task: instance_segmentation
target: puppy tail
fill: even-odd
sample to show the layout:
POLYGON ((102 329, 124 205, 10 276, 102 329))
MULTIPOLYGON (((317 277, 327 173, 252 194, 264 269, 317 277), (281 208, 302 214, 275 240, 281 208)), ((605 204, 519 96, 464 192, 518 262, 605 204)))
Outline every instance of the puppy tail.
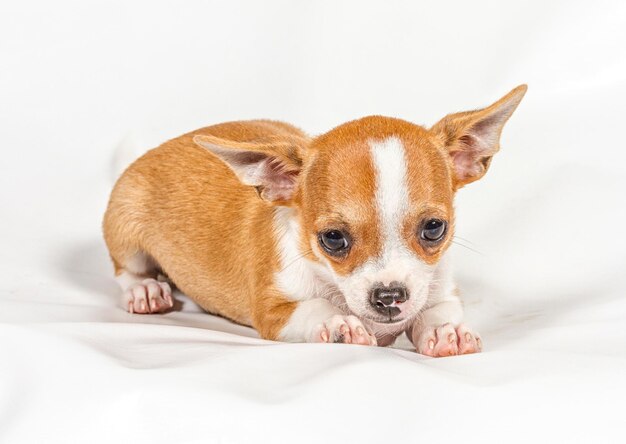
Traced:
POLYGON ((145 145, 142 141, 142 139, 138 133, 130 130, 119 142, 114 149, 110 164, 110 180, 114 183, 130 164, 146 152, 145 145))

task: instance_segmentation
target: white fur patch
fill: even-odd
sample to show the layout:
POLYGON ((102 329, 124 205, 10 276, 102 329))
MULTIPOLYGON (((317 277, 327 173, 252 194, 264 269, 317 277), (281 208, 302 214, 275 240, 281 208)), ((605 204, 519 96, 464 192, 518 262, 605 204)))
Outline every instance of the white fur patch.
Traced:
POLYGON ((406 248, 401 236, 401 226, 409 206, 409 195, 407 183, 407 166, 404 147, 401 141, 396 137, 391 137, 381 142, 370 142, 371 152, 376 174, 377 185, 375 198, 380 220, 383 245, 382 257, 384 262, 388 262, 406 248))
POLYGON ((300 302, 287 323, 283 328, 279 335, 279 339, 286 342, 312 342, 312 337, 314 329, 320 324, 325 322, 334 316, 342 313, 338 308, 325 299, 318 298, 314 298, 306 301, 300 302))
POLYGON ((124 271, 115 277, 116 280, 122 289, 125 290, 138 283, 146 278, 128 271, 124 271))
POLYGON ((463 307, 461 302, 458 297, 451 295, 450 294, 449 301, 439 303, 430 308, 427 309, 422 313, 418 322, 418 328, 428 326, 438 326, 450 323, 456 326, 462 322, 463 316, 463 307))
POLYGON ((302 301, 317 297, 327 297, 338 290, 325 276, 327 272, 322 266, 304 257, 300 248, 301 228, 296 218, 295 210, 288 207, 276 207, 274 214, 274 229, 278 245, 280 264, 280 270, 276 272, 274 281, 277 288, 285 295, 294 300, 302 301))

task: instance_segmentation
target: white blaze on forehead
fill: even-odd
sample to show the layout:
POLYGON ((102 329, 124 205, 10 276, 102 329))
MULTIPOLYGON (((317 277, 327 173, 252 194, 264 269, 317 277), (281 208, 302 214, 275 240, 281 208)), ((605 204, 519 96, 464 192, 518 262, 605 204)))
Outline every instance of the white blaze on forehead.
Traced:
POLYGON ((390 137, 381 141, 369 141, 376 177, 376 192, 375 199, 381 225, 381 233, 383 244, 382 259, 384 264, 401 251, 406 249, 401 235, 402 223, 409 206, 409 196, 407 182, 407 165, 404 146, 398 137, 390 137))

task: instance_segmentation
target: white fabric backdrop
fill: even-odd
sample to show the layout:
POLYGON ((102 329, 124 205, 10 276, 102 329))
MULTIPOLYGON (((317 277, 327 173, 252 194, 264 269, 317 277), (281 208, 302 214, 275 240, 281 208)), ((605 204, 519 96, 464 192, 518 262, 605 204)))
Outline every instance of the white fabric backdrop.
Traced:
POLYGON ((626 442, 623 401, 626 397, 625 192, 626 3, 614 1, 469 2, 111 1, 59 1, 0 2, 0 388, 0 442, 147 442, 626 442), (289 120, 315 135, 349 119, 377 112, 430 125, 448 112, 484 106, 524 81, 530 90, 504 131, 502 148, 485 179, 462 190, 458 197, 458 234, 471 249, 454 246, 457 274, 467 302, 467 320, 482 333, 486 349, 483 354, 433 360, 403 350, 334 345, 280 344, 259 340, 253 330, 204 314, 186 300, 182 311, 160 316, 127 315, 118 305, 118 291, 100 234, 100 223, 116 166, 125 162, 129 146, 146 149, 186 131, 220 121, 261 117, 289 120))

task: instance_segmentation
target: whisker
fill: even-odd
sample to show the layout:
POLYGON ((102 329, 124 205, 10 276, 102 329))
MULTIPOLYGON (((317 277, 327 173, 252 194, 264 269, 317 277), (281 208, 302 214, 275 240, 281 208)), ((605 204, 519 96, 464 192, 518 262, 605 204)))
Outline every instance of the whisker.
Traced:
POLYGON ((454 240, 450 241, 455 244, 463 247, 471 251, 480 255, 484 256, 485 254, 477 250, 454 240))
POLYGON ((306 251, 297 256, 297 257, 290 262, 284 267, 281 270, 281 272, 286 270, 289 267, 295 263, 299 260, 303 258, 309 254, 312 253, 312 249, 310 249, 306 251))
POLYGON ((476 244, 469 240, 461 237, 455 234, 453 237, 456 239, 462 240, 463 241, 471 245, 476 246, 476 244))

